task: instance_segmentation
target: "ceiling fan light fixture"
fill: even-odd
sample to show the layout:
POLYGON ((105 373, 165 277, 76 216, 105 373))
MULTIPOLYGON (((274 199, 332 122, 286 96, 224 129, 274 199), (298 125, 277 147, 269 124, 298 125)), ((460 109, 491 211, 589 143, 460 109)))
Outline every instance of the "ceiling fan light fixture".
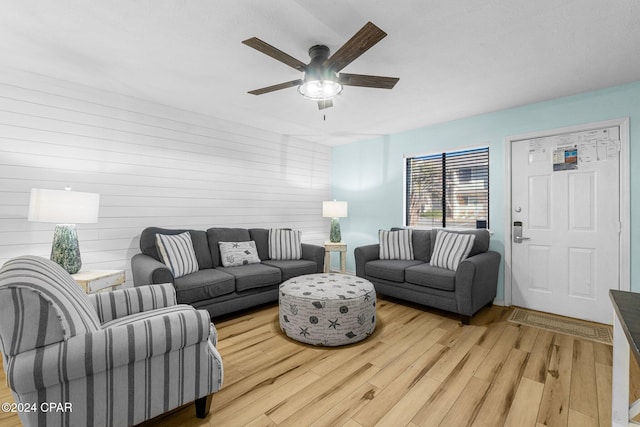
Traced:
POLYGON ((310 80, 305 82, 298 87, 299 92, 306 98, 313 100, 328 100, 341 93, 343 86, 338 82, 331 80, 310 80))
POLYGON ((290 81, 247 92, 254 95, 260 95, 296 86, 300 94, 309 99, 317 101, 318 108, 322 110, 333 106, 333 97, 341 93, 343 86, 357 86, 362 87, 392 89, 400 78, 355 74, 340 73, 344 68, 384 38, 387 34, 371 22, 367 22, 354 36, 345 43, 331 57, 329 47, 320 44, 312 46, 308 51, 311 61, 306 64, 269 44, 255 37, 243 41, 242 43, 284 64, 304 73, 304 78, 290 81))

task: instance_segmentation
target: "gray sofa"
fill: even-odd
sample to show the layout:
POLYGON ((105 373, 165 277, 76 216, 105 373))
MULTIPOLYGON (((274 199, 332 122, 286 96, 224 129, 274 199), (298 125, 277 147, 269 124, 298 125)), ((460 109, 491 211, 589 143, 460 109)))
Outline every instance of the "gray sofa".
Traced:
POLYGON ((412 230, 412 239, 414 260, 379 260, 379 243, 355 248, 356 275, 366 279, 373 283, 377 293, 459 314, 463 323, 468 325, 472 315, 483 307, 492 303, 496 295, 499 265, 501 258, 499 253, 489 250, 490 235, 487 230, 476 230, 460 231, 460 233, 471 233, 476 235, 475 241, 468 257, 460 263, 456 271, 431 266, 429 263, 434 247, 437 230, 412 230))
POLYGON ((178 303, 189 304, 196 308, 208 310, 212 318, 269 302, 277 301, 279 284, 290 278, 302 275, 323 272, 324 247, 302 243, 302 260, 270 260, 269 255, 269 230, 257 228, 250 229, 238 228, 211 228, 206 231, 196 230, 179 230, 150 227, 143 230, 140 239, 141 252, 131 259, 134 286, 162 283, 172 283, 175 288, 178 303), (175 235, 186 231, 190 233, 199 267, 199 271, 175 279, 168 267, 161 262, 155 243, 155 234, 175 235), (237 242, 254 240, 261 263, 230 267, 223 267, 217 242, 237 242))

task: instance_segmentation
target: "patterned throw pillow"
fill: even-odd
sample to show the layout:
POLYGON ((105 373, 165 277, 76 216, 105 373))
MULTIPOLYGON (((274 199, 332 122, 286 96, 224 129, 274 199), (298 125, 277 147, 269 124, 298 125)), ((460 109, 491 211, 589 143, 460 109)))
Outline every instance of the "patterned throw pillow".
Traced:
POLYGON ((455 271, 460 263, 467 257, 471 250, 476 236, 471 234, 466 234, 454 233, 438 230, 436 237, 433 254, 430 261, 430 265, 455 271))
POLYGON ((273 229, 269 229, 269 257, 273 260, 298 260, 302 258, 301 231, 297 230, 273 229))
POLYGON ((255 241, 244 241, 240 242, 218 242, 223 266, 226 267, 232 267, 258 263, 262 262, 259 257, 256 246, 255 241))
POLYGON ((404 230, 391 231, 379 230, 379 259, 384 260, 413 260, 414 258, 412 240, 412 229, 402 229, 404 230))
POLYGON ((161 260, 171 271, 174 277, 177 278, 192 273, 197 272, 199 268, 190 233, 186 232, 176 235, 170 235, 156 234, 156 244, 161 260))

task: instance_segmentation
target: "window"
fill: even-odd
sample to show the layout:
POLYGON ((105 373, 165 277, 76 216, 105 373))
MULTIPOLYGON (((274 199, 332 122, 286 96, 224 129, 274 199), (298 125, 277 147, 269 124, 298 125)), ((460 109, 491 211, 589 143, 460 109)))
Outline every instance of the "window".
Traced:
POLYGON ((405 226, 430 228, 437 227, 464 228, 476 228, 476 220, 486 220, 489 227, 489 147, 421 156, 407 157, 405 167, 406 179, 405 202, 405 226))

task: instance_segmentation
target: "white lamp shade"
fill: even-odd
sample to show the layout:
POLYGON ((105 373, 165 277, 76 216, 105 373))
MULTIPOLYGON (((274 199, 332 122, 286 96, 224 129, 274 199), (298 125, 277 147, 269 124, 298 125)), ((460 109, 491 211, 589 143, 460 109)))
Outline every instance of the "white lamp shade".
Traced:
POLYGON ((348 206, 347 202, 343 201, 323 201, 323 210, 322 217, 338 218, 347 217, 348 215, 348 206))
POLYGON ((44 189, 32 189, 31 194, 29 207, 28 220, 35 222, 44 222, 60 224, 96 223, 98 219, 99 207, 99 194, 82 192, 44 189))

